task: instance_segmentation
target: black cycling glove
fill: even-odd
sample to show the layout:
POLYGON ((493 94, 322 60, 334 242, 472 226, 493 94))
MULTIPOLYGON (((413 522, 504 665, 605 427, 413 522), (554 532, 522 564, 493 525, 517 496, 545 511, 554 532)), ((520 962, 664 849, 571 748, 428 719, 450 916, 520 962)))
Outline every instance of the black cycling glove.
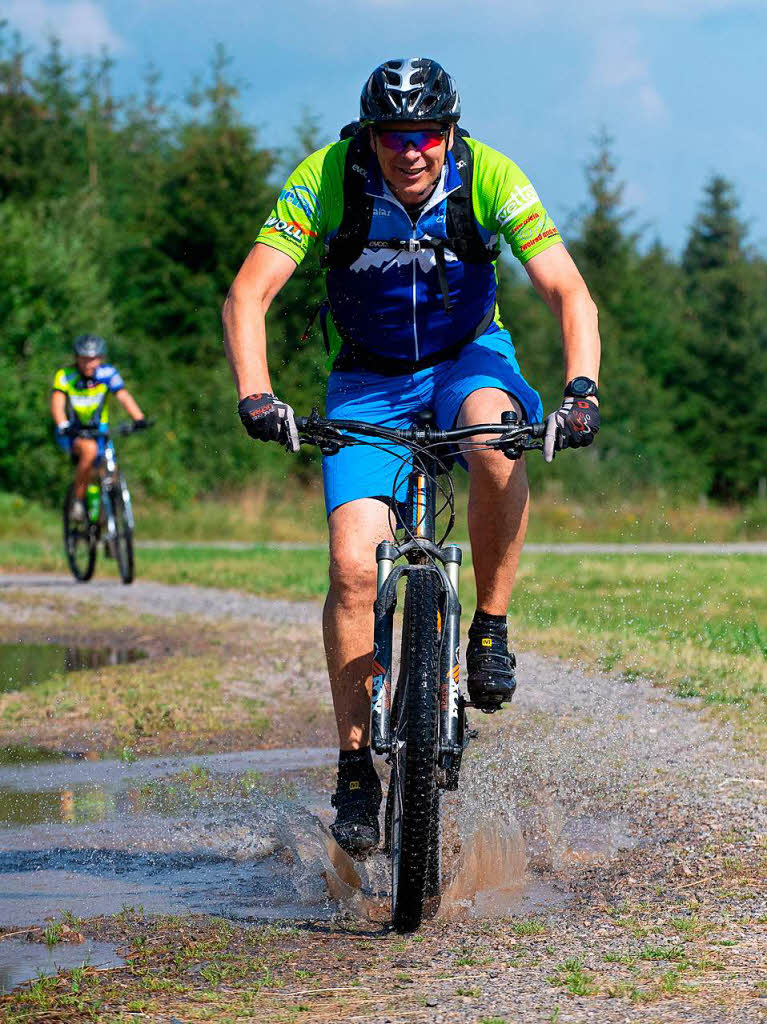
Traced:
POLYGON ((144 417, 142 417, 133 421, 133 430, 137 431, 145 429, 149 426, 149 421, 144 417))
POLYGON ((289 451, 298 452, 300 445, 292 407, 278 400, 271 393, 261 393, 247 396, 238 403, 238 414, 247 432, 251 437, 265 442, 274 441, 284 444, 289 451))
POLYGON ((597 405, 588 398, 565 397, 560 408, 547 417, 543 451, 545 462, 552 462, 556 452, 568 447, 575 448, 591 445, 600 426, 600 417, 597 405))

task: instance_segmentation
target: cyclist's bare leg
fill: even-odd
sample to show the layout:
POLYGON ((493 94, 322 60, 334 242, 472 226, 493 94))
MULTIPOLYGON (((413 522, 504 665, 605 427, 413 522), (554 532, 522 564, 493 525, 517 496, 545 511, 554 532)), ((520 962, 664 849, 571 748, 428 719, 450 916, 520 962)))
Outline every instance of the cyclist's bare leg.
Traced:
POLYGON ((98 442, 89 438, 76 438, 73 443, 72 449, 77 458, 74 487, 74 496, 76 500, 84 501, 86 493, 87 486, 90 481, 93 467, 98 455, 98 442))
MULTIPOLYGON (((510 461, 500 451, 465 453, 470 475, 470 492, 468 510, 468 521, 477 590, 477 609, 492 615, 506 615, 524 541, 528 519, 529 493, 524 460, 510 461)), ((523 414, 519 404, 504 391, 494 388, 484 388, 474 392, 464 400, 456 425, 499 422, 502 412, 514 409, 521 418, 523 414)))
POLYGON ((376 499, 362 498, 337 507, 330 516, 330 586, 323 613, 324 640, 341 750, 353 750, 369 745, 369 732, 373 623, 373 605, 376 595, 376 570, 375 550, 378 543, 390 535, 387 505, 376 499))

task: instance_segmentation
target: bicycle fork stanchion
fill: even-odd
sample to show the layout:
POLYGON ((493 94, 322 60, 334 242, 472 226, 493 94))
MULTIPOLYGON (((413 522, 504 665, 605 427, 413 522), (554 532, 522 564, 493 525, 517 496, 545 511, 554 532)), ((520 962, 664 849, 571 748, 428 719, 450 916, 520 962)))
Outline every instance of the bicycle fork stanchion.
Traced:
POLYGON ((441 641, 440 726, 440 752, 442 761, 448 773, 462 752, 460 692, 459 687, 460 661, 460 624, 461 608, 458 597, 459 573, 463 551, 456 545, 450 545, 442 552, 445 568, 445 575, 449 584, 446 589, 445 616, 441 641))
POLYGON ((378 570, 377 598, 374 605, 374 653, 372 673, 371 744, 376 753, 383 754, 391 751, 391 690, 393 620, 396 603, 396 579, 393 588, 390 583, 394 560, 397 556, 397 550, 390 541, 381 541, 376 550, 378 570))

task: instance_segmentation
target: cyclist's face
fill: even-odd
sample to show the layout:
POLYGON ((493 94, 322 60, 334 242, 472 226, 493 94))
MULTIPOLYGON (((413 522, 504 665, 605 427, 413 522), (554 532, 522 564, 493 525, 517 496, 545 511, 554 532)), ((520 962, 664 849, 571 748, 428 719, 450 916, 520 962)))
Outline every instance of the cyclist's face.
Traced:
POLYGON ((76 356, 76 363, 79 371, 86 377, 92 377, 98 367, 103 362, 100 356, 91 357, 85 356, 76 356))
POLYGON ((443 136, 439 133, 445 126, 435 121, 421 122, 399 122, 377 125, 375 129, 370 129, 371 145, 378 159, 383 175, 398 200, 406 206, 418 204, 427 198, 440 176, 448 149, 452 148, 453 134, 452 126, 443 136), (407 132, 414 132, 413 142, 407 142, 407 132))

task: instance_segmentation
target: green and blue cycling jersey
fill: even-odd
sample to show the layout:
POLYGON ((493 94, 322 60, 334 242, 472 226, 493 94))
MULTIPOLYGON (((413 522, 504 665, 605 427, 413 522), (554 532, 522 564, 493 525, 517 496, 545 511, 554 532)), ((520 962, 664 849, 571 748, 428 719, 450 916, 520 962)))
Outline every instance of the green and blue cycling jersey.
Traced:
MULTIPOLYGON (((58 370, 54 377, 52 390, 62 392, 66 397, 66 415, 72 427, 90 431, 98 431, 102 436, 106 435, 109 419, 108 398, 110 394, 116 393, 125 388, 124 380, 114 366, 103 364, 96 368, 93 377, 85 378, 76 366, 65 367, 58 370)), ((67 451, 71 450, 71 436, 57 436, 57 443, 67 451)))
MULTIPOLYGON (((446 270, 452 311, 445 310, 434 251, 428 248, 416 252, 366 248, 350 267, 332 267, 327 270, 326 284, 332 315, 326 322, 332 356, 338 352, 342 344, 334 319, 344 336, 373 355, 387 359, 422 360, 462 342, 492 311, 497 329, 503 329, 496 304, 496 264, 463 262, 447 249, 446 270)), ((514 162, 477 140, 466 138, 474 159, 472 186, 474 214, 481 238, 491 250, 502 235, 522 264, 562 240, 529 179, 514 162)), ((290 176, 256 241, 280 250, 300 264, 314 243, 327 245, 340 228, 344 206, 343 179, 346 154, 351 140, 341 140, 308 156, 290 176)), ((449 152, 438 185, 413 225, 410 215, 390 191, 371 150, 366 171, 366 193, 374 198, 369 240, 446 238, 446 208, 448 196, 461 186, 461 179, 454 157, 449 152)))

